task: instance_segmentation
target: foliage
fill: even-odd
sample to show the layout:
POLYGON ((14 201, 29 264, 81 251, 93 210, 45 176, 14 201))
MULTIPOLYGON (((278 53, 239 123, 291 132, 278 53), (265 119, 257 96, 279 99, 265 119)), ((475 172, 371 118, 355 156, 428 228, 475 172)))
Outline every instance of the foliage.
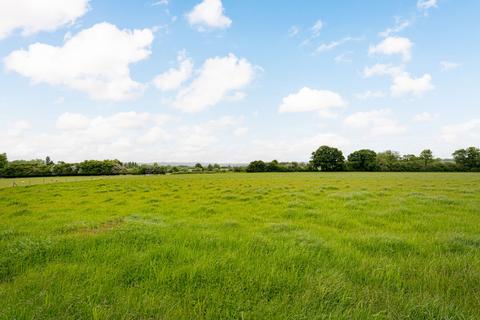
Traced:
POLYGON ((345 159, 342 152, 339 149, 327 146, 322 146, 312 153, 311 163, 313 167, 321 171, 344 171, 345 162, 344 164, 345 159))
POLYGON ((8 165, 8 161, 7 154, 5 153, 1 154, 0 155, 0 170, 2 170, 4 168, 8 165))
POLYGON ((378 166, 377 163, 377 155, 374 151, 366 149, 361 149, 363 150, 356 151, 352 153, 348 157, 348 163, 347 165, 350 171, 376 171, 378 166))
POLYGON ((480 171, 480 149, 473 147, 468 147, 470 148, 456 150, 453 154, 456 163, 463 169, 467 171, 480 171))

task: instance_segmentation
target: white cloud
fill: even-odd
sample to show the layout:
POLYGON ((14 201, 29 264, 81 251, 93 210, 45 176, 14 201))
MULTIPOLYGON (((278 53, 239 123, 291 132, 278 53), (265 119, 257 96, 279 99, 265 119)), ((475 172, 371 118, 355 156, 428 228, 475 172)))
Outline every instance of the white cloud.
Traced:
POLYGON ((440 67, 442 72, 446 72, 454 70, 461 66, 459 63, 447 61, 441 61, 440 63, 440 67))
POLYGON ((153 40, 153 33, 150 29, 136 30, 120 30, 114 25, 107 23, 99 23, 88 29, 83 30, 66 41, 63 46, 57 47, 39 43, 31 44, 27 50, 18 50, 13 52, 5 58, 4 62, 7 69, 29 78, 35 83, 46 83, 55 86, 59 85, 87 93, 92 99, 118 101, 133 98, 141 92, 143 85, 131 79, 129 65, 147 58, 150 54, 150 47, 153 40))
POLYGON ((395 76, 403 73, 404 71, 404 67, 402 66, 396 66, 389 64, 376 64, 371 67, 365 67, 363 73, 364 78, 369 78, 375 76, 382 76, 386 75, 394 77, 395 76))
POLYGON ((193 70, 193 64, 192 59, 188 58, 185 51, 180 51, 177 58, 179 65, 178 69, 172 68, 165 72, 155 77, 154 82, 155 87, 162 91, 169 91, 178 89, 183 83, 191 77, 193 70))
POLYGON ((335 62, 338 63, 349 63, 353 62, 353 60, 352 58, 353 52, 349 51, 351 52, 346 52, 336 56, 334 59, 335 62))
POLYGON ((407 73, 403 73, 403 74, 395 76, 393 79, 393 83, 390 89, 393 97, 400 97, 408 95, 420 96, 429 91, 434 90, 434 86, 431 82, 432 78, 429 74, 425 74, 421 77, 417 78, 414 78, 407 73))
POLYGON ((421 112, 423 113, 416 114, 413 118, 412 120, 415 122, 422 123, 426 123, 431 122, 439 115, 435 115, 427 112, 421 112))
POLYGON ((150 145, 160 141, 164 141, 170 139, 171 139, 171 135, 165 130, 159 126, 155 126, 155 127, 150 128, 146 133, 138 138, 138 142, 142 144, 150 145))
POLYGON ((417 8, 420 10, 427 10, 432 8, 437 7, 437 0, 418 0, 417 4, 417 8))
POLYGON ((248 127, 240 127, 236 129, 233 132, 233 133, 235 136, 240 137, 244 136, 248 133, 249 129, 248 127))
POLYGON ((229 27, 232 23, 231 19, 224 15, 224 8, 221 0, 203 0, 200 4, 196 5, 191 12, 187 14, 187 19, 190 24, 197 27, 199 31, 204 31, 207 29, 224 29, 229 27))
POLYGON ((290 28, 288 32, 288 36, 290 37, 294 37, 299 34, 300 30, 301 29, 297 26, 294 26, 290 27, 290 28))
POLYGON ((441 131, 441 135, 443 140, 448 143, 458 144, 461 143, 465 146, 472 145, 477 145, 480 140, 480 119, 473 119, 464 123, 449 125, 442 127, 441 131))
POLYGON ((311 29, 312 35, 312 37, 316 38, 317 37, 321 34, 320 33, 324 26, 324 24, 322 20, 317 20, 314 25, 313 25, 311 29))
POLYGON ((228 94, 233 93, 238 97, 238 91, 244 89, 254 79, 255 73, 255 67, 245 59, 238 59, 233 53, 225 57, 218 57, 207 59, 203 65, 197 76, 190 85, 180 90, 173 104, 173 106, 185 112, 198 112, 214 106, 223 100, 233 97, 228 94))
POLYGON ((21 120, 8 124, 7 129, 7 135, 12 136, 17 136, 22 135, 25 131, 30 130, 32 126, 30 122, 23 120, 21 120))
POLYGON ((21 30, 22 35, 27 36, 43 31, 53 31, 62 26, 73 23, 87 12, 89 0, 31 0, 20 0, 12 1, 4 0, 0 2, 0 39, 5 38, 17 30, 21 30))
POLYGON ((158 0, 160 1, 156 1, 152 3, 152 6, 167 6, 169 4, 169 0, 158 0))
POLYGON ((334 116, 333 109, 345 106, 347 104, 340 95, 334 92, 326 90, 317 90, 305 87, 298 92, 287 96, 283 98, 282 103, 279 108, 279 113, 313 112, 317 112, 320 116, 329 117, 334 116))
POLYGON ((330 42, 331 43, 324 43, 318 46, 315 51, 317 54, 332 50, 338 47, 339 46, 344 44, 350 41, 357 40, 359 38, 345 37, 344 38, 330 42))
POLYGON ((405 71, 403 66, 396 66, 389 64, 377 64, 371 67, 366 67, 363 72, 364 78, 369 78, 375 76, 381 76, 386 75, 392 77, 392 83, 390 90, 393 97, 400 97, 408 95, 420 96, 427 92, 435 89, 435 87, 432 83, 432 78, 430 74, 425 74, 421 77, 417 78, 412 77, 409 73, 405 71))
POLYGON ((64 113, 58 117, 56 124, 57 129, 68 130, 76 130, 85 129, 90 125, 91 121, 89 118, 82 114, 74 113, 64 113))
POLYGON ((387 109, 382 109, 378 110, 373 110, 365 112, 358 112, 351 115, 344 120, 344 124, 348 127, 356 129, 367 130, 371 136, 393 135, 400 134, 406 131, 405 127, 404 127, 397 123, 397 121, 393 119, 391 110, 387 109))
POLYGON ((411 22, 407 20, 403 20, 399 17, 395 17, 395 25, 392 27, 388 28, 384 31, 379 33, 379 36, 386 38, 403 30, 411 25, 411 22))
POLYGON ((404 61, 410 61, 411 57, 411 52, 413 44, 410 39, 403 37, 399 37, 391 36, 386 38, 381 42, 375 46, 370 46, 369 50, 369 54, 397 55, 401 55, 404 61))
POLYGON ((382 91, 372 91, 368 90, 364 92, 356 94, 355 97, 360 100, 365 100, 377 98, 381 98, 385 97, 385 93, 382 91))

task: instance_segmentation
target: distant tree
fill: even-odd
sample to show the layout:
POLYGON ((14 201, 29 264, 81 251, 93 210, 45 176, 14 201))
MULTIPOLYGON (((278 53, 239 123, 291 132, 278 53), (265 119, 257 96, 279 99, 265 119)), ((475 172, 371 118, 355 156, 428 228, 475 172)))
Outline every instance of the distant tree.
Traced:
POLYGON ((52 172, 54 175, 61 176, 67 176, 76 175, 78 170, 77 166, 74 164, 67 163, 60 161, 58 163, 53 166, 52 172))
POLYGON ((6 153, 2 153, 1 155, 0 153, 0 170, 4 168, 8 165, 8 160, 7 155, 6 153))
POLYGON ((260 160, 256 160, 258 161, 252 161, 247 167, 246 171, 249 172, 265 172, 266 170, 266 163, 260 160))
POLYGON ((266 172, 278 172, 283 171, 278 161, 276 160, 274 160, 266 164, 265 169, 266 172))
POLYGON ((366 149, 362 149, 351 153, 348 157, 348 169, 355 171, 373 171, 377 170, 377 155, 374 151, 366 149))
POLYGON ((79 164, 78 170, 78 174, 83 175, 114 175, 122 173, 123 169, 122 163, 118 160, 105 160, 101 161, 95 160, 87 160, 79 164))
POLYGON ((400 154, 397 152, 389 150, 386 150, 388 151, 378 153, 377 156, 377 162, 380 171, 398 171, 399 167, 399 162, 401 158, 400 154))
POLYGON ((322 146, 312 153, 311 163, 313 167, 317 170, 326 171, 340 171, 344 170, 345 160, 343 153, 339 149, 327 146, 322 146))
POLYGON ((198 170, 203 171, 204 168, 203 167, 200 163, 196 163, 194 167, 194 168, 198 170))
POLYGON ((422 160, 425 168, 429 165, 428 164, 432 162, 433 160, 433 154, 431 150, 429 149, 425 149, 420 153, 419 158, 420 159, 422 160))
POLYGON ((464 170, 469 170, 467 171, 476 170, 480 170, 480 149, 473 147, 468 147, 470 148, 456 150, 453 154, 454 159, 457 165, 464 170))
POLYGON ((210 163, 207 167, 207 171, 213 171, 214 170, 214 166, 211 164, 210 163))
POLYGON ((51 165, 54 164, 50 157, 48 155, 45 160, 45 164, 47 165, 51 165))

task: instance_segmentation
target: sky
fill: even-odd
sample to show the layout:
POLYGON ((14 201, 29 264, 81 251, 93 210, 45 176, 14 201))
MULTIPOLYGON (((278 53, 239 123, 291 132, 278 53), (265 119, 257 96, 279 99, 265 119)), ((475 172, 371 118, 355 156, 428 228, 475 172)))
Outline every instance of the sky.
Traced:
POLYGON ((480 47, 480 0, 375 0, 367 1, 345 0, 328 1, 306 0, 291 1, 265 0, 0 0, 0 152, 6 152, 10 160, 51 157, 55 161, 81 161, 87 159, 116 159, 141 162, 192 162, 245 163, 253 160, 308 161, 312 151, 322 145, 338 147, 346 154, 365 147, 377 151, 393 150, 405 154, 416 154, 429 147, 437 157, 448 158, 455 149, 480 145, 480 63, 478 54, 480 47))

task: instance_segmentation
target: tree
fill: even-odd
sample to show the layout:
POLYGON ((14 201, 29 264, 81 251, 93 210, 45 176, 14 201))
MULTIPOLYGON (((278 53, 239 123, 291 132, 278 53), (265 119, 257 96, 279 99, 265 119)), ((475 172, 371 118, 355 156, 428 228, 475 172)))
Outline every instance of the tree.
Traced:
POLYGON ((50 157, 48 156, 47 155, 45 162, 45 163, 47 166, 50 165, 54 164, 50 157))
POLYGON ((344 170, 344 165, 345 159, 342 152, 339 149, 327 146, 322 146, 312 153, 311 162, 312 166, 318 170, 325 171, 340 171, 344 170))
POLYGON ((377 168, 377 155, 374 151, 366 149, 362 149, 354 152, 348 156, 348 166, 350 170, 359 171, 375 171, 377 168))
POLYGON ((8 161, 7 154, 5 153, 1 154, 0 155, 0 170, 4 168, 8 165, 8 161))
POLYGON ((246 171, 249 172, 265 172, 266 170, 266 163, 260 160, 256 160, 258 161, 252 161, 247 167, 246 171))
POLYGON ((199 163, 196 163, 194 167, 196 170, 202 171, 204 170, 203 166, 199 163))
POLYGON ((419 158, 420 159, 423 161, 425 169, 427 167, 429 163, 433 161, 433 154, 431 150, 429 149, 425 149, 420 153, 419 158))
POLYGON ((399 162, 401 158, 400 154, 397 152, 389 150, 386 150, 388 151, 378 153, 377 156, 377 162, 380 171, 398 171, 399 166, 399 162))
POLYGON ((464 170, 469 170, 469 171, 473 170, 478 169, 480 168, 480 149, 473 147, 468 147, 470 148, 456 150, 453 154, 456 164, 464 170))
POLYGON ((277 160, 274 160, 266 164, 265 171, 270 172, 278 172, 282 171, 282 169, 277 160))

